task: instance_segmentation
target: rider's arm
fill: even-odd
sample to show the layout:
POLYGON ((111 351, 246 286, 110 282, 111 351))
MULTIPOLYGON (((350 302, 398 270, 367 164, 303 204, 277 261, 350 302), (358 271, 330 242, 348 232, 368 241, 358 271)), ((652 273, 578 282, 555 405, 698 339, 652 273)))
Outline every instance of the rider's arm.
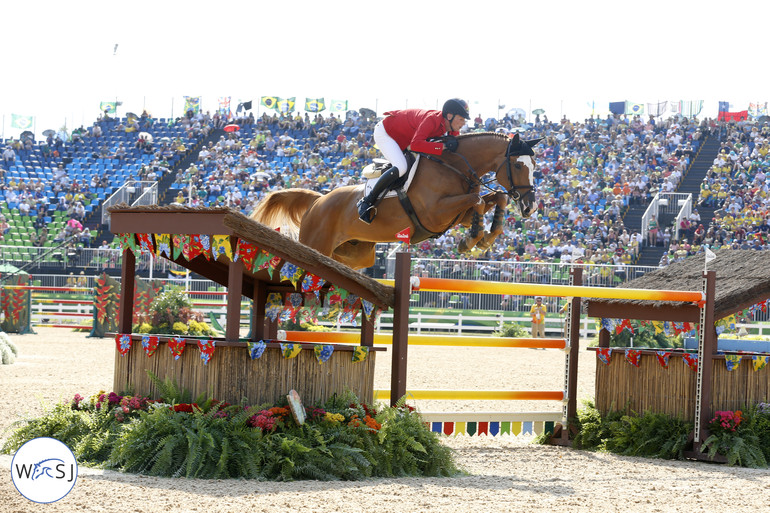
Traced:
POLYGON ((408 148, 412 151, 437 155, 441 154, 444 150, 444 144, 436 141, 429 141, 426 139, 439 137, 445 134, 443 121, 443 117, 428 117, 422 121, 415 132, 408 148))

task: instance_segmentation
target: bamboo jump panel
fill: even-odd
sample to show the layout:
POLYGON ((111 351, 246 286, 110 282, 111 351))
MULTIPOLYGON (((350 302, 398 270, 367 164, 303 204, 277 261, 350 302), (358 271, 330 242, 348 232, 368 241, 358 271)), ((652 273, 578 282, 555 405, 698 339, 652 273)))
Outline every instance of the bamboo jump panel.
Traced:
MULTIPOLYGON (((690 420, 694 419, 695 403, 696 372, 690 369, 681 357, 675 354, 670 357, 668 370, 658 363, 654 353, 641 353, 638 369, 625 361, 621 351, 613 354, 610 364, 606 365, 596 359, 595 404, 598 410, 604 414, 610 411, 625 410, 641 414, 647 412, 661 413, 690 420)), ((738 368, 728 372, 723 358, 712 359, 712 392, 709 417, 719 410, 739 410, 760 402, 770 402, 770 368, 766 367, 757 371, 753 370, 751 359, 745 356, 738 368)))
POLYGON ((135 341, 135 346, 123 357, 116 351, 113 389, 117 391, 128 391, 133 394, 156 398, 159 394, 146 371, 150 371, 162 380, 169 378, 175 381, 181 388, 191 390, 193 397, 204 393, 211 397, 237 405, 244 399, 248 405, 273 404, 282 401, 291 389, 297 390, 305 405, 324 402, 335 393, 340 394, 350 389, 362 402, 371 403, 373 399, 373 388, 375 351, 370 351, 364 362, 352 362, 352 351, 336 349, 328 360, 320 365, 312 349, 304 348, 297 357, 289 359, 284 358, 279 348, 267 348, 259 359, 252 360, 244 346, 229 346, 217 347, 208 364, 203 365, 198 348, 188 343, 184 352, 176 362, 166 344, 162 342, 153 356, 148 357, 135 341))

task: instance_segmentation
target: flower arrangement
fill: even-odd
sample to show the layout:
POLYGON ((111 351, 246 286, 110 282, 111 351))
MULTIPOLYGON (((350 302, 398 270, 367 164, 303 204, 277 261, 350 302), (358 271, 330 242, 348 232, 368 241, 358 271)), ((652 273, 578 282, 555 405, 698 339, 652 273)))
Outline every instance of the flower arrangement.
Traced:
POLYGON ((709 428, 712 433, 725 432, 735 432, 742 420, 742 412, 738 410, 736 411, 716 411, 715 415, 711 420, 709 424, 709 428))
POLYGON ((209 337, 216 336, 216 332, 204 321, 203 313, 192 311, 192 304, 181 289, 172 287, 155 297, 149 307, 149 314, 133 327, 133 331, 137 333, 151 333, 209 337))
POLYGON ((430 431, 418 413, 402 403, 394 407, 381 407, 358 403, 351 393, 335 396, 323 404, 305 407, 306 419, 300 426, 285 405, 233 405, 210 398, 200 397, 193 399, 170 383, 159 383, 160 397, 156 399, 101 391, 88 397, 77 394, 70 400, 57 405, 41 418, 28 420, 9 437, 2 450, 7 453, 14 451, 30 439, 43 436, 55 437, 70 447, 82 464, 159 476, 218 478, 354 480, 372 477, 407 476, 446 476, 461 473, 452 460, 452 451, 440 444, 437 434, 430 431))

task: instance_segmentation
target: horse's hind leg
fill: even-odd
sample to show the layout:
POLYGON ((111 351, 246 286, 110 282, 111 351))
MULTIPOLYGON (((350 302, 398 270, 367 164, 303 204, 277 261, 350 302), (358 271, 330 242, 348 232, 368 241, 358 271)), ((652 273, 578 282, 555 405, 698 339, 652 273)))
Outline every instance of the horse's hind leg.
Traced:
POLYGON ((332 255, 334 259, 354 269, 360 269, 370 267, 374 265, 376 256, 375 249, 375 243, 364 241, 348 241, 335 248, 332 255))

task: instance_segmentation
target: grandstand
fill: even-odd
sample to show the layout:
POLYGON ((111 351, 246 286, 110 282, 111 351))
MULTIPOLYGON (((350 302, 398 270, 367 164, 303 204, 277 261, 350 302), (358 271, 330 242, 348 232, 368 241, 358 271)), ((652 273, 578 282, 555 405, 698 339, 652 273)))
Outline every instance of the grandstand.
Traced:
MULTIPOLYGON (((565 119, 557 123, 538 118, 530 124, 507 117, 467 127, 471 130, 519 131, 525 139, 544 137, 538 148, 536 179, 539 202, 538 214, 525 220, 509 210, 504 233, 489 250, 460 255, 455 247, 463 232, 461 226, 415 248, 417 258, 486 261, 490 276, 500 276, 505 262, 605 264, 619 268, 635 265, 652 266, 698 253, 705 242, 713 246, 764 248, 767 231, 764 174, 767 163, 767 127, 675 117, 664 121, 617 115, 575 123, 565 119), (652 242, 648 222, 654 212, 659 234, 652 242), (737 152, 738 158, 721 160, 716 157, 737 152), (750 197, 740 187, 752 184, 750 197)), ((135 202, 150 186, 156 187, 158 204, 177 202, 199 206, 227 205, 248 214, 267 191, 285 187, 308 187, 322 192, 359 180, 359 170, 377 154, 371 137, 375 118, 350 111, 345 118, 305 114, 249 116, 231 120, 200 114, 170 120, 130 114, 120 119, 101 118, 70 135, 48 134, 46 141, 7 139, 1 143, 3 187, 0 193, 4 226, 1 261, 41 272, 69 272, 82 269, 110 270, 116 261, 101 242, 111 240, 102 207, 118 200, 135 202)))

